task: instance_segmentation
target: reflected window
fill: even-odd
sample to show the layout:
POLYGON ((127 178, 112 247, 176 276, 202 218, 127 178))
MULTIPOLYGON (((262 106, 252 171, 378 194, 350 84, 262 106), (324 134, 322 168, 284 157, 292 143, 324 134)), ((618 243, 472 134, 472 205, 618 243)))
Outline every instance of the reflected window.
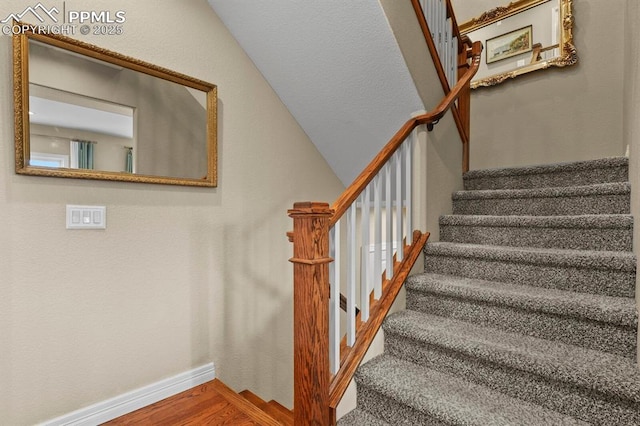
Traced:
POLYGON ((46 153, 34 152, 32 151, 30 155, 30 166, 50 167, 61 168, 65 168, 69 167, 69 156, 65 155, 46 153))

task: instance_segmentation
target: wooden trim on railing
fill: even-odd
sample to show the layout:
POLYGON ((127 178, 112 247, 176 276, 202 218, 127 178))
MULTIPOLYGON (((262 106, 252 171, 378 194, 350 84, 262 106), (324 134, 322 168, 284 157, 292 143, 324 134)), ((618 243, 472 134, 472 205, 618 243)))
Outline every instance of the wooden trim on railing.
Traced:
POLYGON ((419 125, 433 123, 441 119, 458 98, 465 88, 469 86, 471 80, 479 68, 482 46, 481 42, 475 42, 472 47, 472 63, 454 87, 435 109, 426 114, 418 116, 407 121, 378 154, 334 203, 332 208, 335 212, 330 222, 331 227, 337 222, 385 164, 402 144, 410 133, 419 125))
POLYGON ((370 309, 370 316, 367 322, 362 324, 358 329, 354 346, 349 350, 344 358, 343 366, 334 377, 331 382, 329 393, 329 403, 332 408, 337 407, 355 372, 372 342, 384 319, 388 313, 411 269, 421 252, 429 236, 429 233, 422 234, 418 231, 414 231, 412 245, 405 248, 405 256, 401 262, 394 262, 394 277, 390 280, 386 280, 383 285, 383 298, 373 303, 370 309))

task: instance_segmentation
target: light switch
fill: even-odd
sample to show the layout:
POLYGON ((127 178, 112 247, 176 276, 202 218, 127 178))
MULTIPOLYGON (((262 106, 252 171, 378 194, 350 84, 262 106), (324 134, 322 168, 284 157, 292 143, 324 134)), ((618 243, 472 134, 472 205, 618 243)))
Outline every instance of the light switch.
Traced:
POLYGON ((68 205, 66 207, 66 229, 106 229, 106 206, 90 206, 68 205))
POLYGON ((72 209, 71 212, 72 217, 71 218, 71 223, 74 224, 79 224, 80 222, 80 217, 81 211, 78 209, 72 209))

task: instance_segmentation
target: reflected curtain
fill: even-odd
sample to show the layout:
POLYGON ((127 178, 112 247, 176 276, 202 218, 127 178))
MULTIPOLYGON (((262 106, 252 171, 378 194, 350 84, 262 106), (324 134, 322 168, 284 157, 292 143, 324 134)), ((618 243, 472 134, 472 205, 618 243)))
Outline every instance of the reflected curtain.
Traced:
POLYGON ((71 143, 70 150, 71 154, 70 158, 71 168, 88 169, 94 169, 94 146, 95 142, 79 140, 71 140, 70 145, 71 143))
POLYGON ((131 147, 125 147, 127 150, 125 164, 125 172, 132 173, 133 173, 133 151, 132 153, 133 148, 131 147))

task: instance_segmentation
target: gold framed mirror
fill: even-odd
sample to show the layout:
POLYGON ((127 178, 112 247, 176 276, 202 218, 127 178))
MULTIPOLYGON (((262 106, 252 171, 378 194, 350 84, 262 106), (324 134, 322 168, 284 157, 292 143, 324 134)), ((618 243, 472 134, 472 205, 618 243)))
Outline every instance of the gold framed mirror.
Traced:
POLYGON ((26 29, 13 37, 15 132, 15 173, 27 175, 211 187, 217 187, 217 87, 209 83, 83 42, 60 35, 34 33, 26 29))
POLYGON ((573 29, 574 19, 572 11, 572 0, 515 0, 504 6, 499 6, 483 13, 479 16, 464 23, 460 26, 461 33, 467 35, 473 40, 480 40, 484 45, 483 56, 480 68, 471 84, 471 88, 490 87, 524 74, 552 67, 564 67, 577 64, 578 58, 573 39, 573 29))

